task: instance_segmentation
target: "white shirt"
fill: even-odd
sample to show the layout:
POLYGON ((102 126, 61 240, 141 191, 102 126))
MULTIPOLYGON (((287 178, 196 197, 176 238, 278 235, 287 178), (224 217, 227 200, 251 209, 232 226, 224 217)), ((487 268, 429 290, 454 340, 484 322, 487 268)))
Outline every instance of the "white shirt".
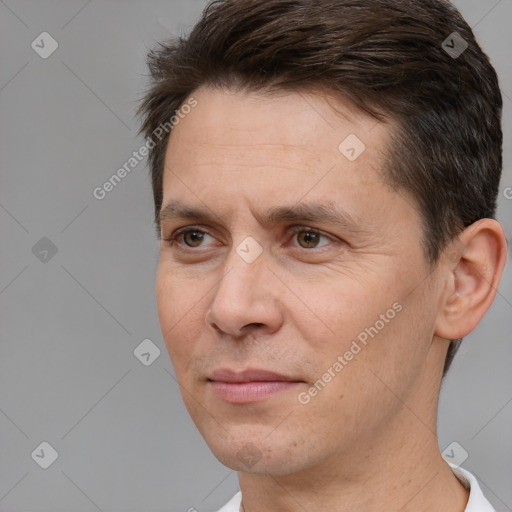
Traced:
MULTIPOLYGON (((457 477, 470 492, 468 502, 464 512, 496 512, 494 509, 484 496, 475 477, 469 472, 461 468, 457 468, 450 464, 452 470, 457 477)), ((216 512, 239 512, 239 509, 241 501, 241 493, 239 490, 229 502, 216 512)))

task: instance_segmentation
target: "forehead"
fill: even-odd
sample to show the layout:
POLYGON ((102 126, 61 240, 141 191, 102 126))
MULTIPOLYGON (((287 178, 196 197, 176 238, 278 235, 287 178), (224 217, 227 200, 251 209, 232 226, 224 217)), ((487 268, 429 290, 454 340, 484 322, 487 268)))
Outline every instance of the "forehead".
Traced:
POLYGON ((166 155, 166 166, 176 172, 187 170, 189 175, 205 166, 218 171, 237 173, 248 169, 257 170, 272 168, 283 171, 288 170, 293 179, 325 172, 334 165, 356 171, 361 177, 368 176, 375 178, 375 171, 379 172, 388 139, 389 126, 381 123, 354 108, 350 103, 318 91, 296 93, 280 91, 272 94, 237 92, 202 87, 192 94, 198 105, 174 127, 169 140, 166 155))

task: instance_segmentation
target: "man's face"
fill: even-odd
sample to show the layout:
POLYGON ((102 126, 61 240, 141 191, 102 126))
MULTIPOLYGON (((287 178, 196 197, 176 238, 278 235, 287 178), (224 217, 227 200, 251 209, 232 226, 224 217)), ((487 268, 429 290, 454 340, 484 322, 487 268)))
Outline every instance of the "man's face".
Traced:
POLYGON ((234 93, 203 88, 193 93, 198 105, 173 129, 166 156, 162 208, 176 200, 184 207, 204 210, 211 219, 175 217, 170 208, 162 219, 162 240, 157 279, 157 302, 162 331, 189 414, 219 461, 234 469, 275 474, 296 472, 333 460, 368 457, 384 436, 413 435, 411 425, 434 407, 421 402, 430 353, 440 287, 425 260, 420 241, 422 234, 420 217, 410 197, 386 186, 382 178, 383 151, 391 128, 337 102, 337 114, 320 95, 290 93, 277 96, 234 93), (337 210, 343 218, 334 219, 284 215, 271 217, 269 213, 278 209, 302 210, 319 205, 337 210), (284 376, 286 383, 276 377, 237 372, 263 370, 284 376), (188 225, 190 233, 177 237, 173 245, 164 240, 188 225))

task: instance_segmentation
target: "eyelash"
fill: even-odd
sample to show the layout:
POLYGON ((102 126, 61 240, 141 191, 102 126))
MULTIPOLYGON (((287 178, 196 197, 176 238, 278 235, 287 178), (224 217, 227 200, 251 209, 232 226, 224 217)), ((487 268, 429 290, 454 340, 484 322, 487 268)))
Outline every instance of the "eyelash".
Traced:
MULTIPOLYGON (((176 240, 181 236, 186 234, 189 232, 196 232, 204 234, 211 236, 208 232, 203 230, 198 227, 191 226, 187 226, 187 227, 179 229, 175 232, 168 238, 164 238, 163 241, 167 242, 171 247, 175 245, 182 245, 176 240)), ((317 229, 305 226, 294 226, 291 230, 291 235, 294 236, 302 231, 314 234, 327 238, 333 242, 337 243, 334 238, 328 235, 317 229)), ((320 250, 325 246, 322 246, 318 248, 301 248, 308 251, 316 250, 320 250)), ((199 249, 200 247, 196 248, 184 245, 187 249, 184 250, 190 250, 199 249)))

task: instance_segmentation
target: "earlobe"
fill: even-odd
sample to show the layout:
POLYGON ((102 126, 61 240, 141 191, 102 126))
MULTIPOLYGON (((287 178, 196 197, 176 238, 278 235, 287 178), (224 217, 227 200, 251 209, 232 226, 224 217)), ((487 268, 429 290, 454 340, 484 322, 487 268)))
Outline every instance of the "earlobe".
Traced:
POLYGON ((444 261, 447 281, 436 323, 435 333, 439 336, 446 339, 458 339, 466 336, 475 328, 489 308, 495 298, 507 259, 507 244, 505 235, 501 226, 496 220, 486 218, 478 221, 469 226, 455 238, 450 247, 445 250, 444 261))

